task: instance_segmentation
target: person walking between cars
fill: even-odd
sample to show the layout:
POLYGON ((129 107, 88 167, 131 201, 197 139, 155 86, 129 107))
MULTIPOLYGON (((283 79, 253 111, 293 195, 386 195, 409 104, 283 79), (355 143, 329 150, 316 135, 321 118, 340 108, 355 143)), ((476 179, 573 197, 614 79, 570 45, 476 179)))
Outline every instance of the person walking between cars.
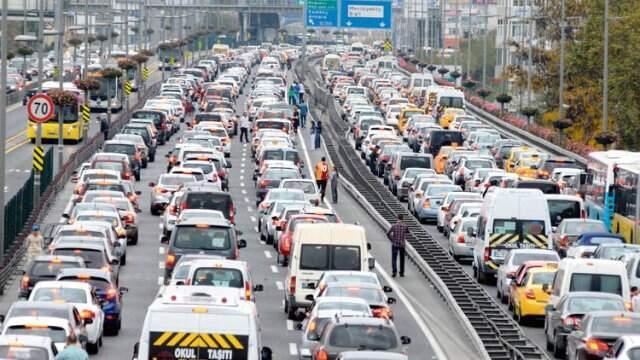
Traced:
POLYGON ((55 360, 88 360, 89 357, 86 351, 82 349, 79 342, 77 337, 73 331, 68 336, 66 340, 66 347, 60 352, 56 355, 55 360))
POLYGON ((315 167, 315 175, 316 183, 320 192, 321 197, 321 201, 324 201, 324 197, 325 195, 327 182, 329 178, 329 166, 327 162, 325 157, 322 157, 320 162, 317 163, 315 167))
POLYGON ((321 143, 322 125, 319 119, 318 121, 315 122, 315 125, 313 129, 314 139, 314 149, 319 149, 321 143))
POLYGON ((307 103, 303 101, 302 101, 298 104, 299 114, 300 112, 299 120, 299 124, 300 128, 305 128, 306 120, 307 115, 309 110, 307 103))
POLYGON ((387 235, 392 244, 392 277, 395 277, 398 272, 397 261, 398 255, 400 258, 400 270, 399 268, 400 277, 404 277, 405 269, 405 250, 406 236, 409 231, 407 226, 403 220, 403 215, 399 214, 397 218, 397 222, 388 230, 387 235))
POLYGON ((44 239, 40 231, 39 225, 33 224, 31 233, 26 237, 27 253, 27 262, 31 262, 36 256, 41 255, 44 247, 44 239))
POLYGON ((295 105, 295 98, 296 94, 295 93, 294 85, 293 83, 289 86, 288 90, 288 94, 287 92, 289 103, 291 105, 295 105))
POLYGON ((293 128, 294 134, 297 134, 299 125, 299 111, 297 107, 294 107, 293 110, 293 114, 291 119, 291 123, 293 128))
POLYGON ((104 137, 104 141, 107 141, 108 139, 110 127, 110 125, 105 114, 100 117, 100 130, 104 137))
POLYGON ((332 196, 332 200, 333 204, 337 204, 338 202, 338 190, 339 176, 337 168, 334 166, 332 170, 333 170, 330 177, 330 183, 332 196))
POLYGON ((240 128, 240 141, 242 144, 244 138, 246 143, 249 143, 248 134, 248 133, 250 126, 250 122, 247 116, 246 112, 244 112, 240 118, 239 122, 240 128))

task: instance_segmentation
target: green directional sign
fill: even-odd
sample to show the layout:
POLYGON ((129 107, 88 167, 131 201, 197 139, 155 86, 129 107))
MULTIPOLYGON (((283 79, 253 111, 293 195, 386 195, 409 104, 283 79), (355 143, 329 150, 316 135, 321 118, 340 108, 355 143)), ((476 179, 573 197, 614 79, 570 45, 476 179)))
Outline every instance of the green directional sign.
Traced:
POLYGON ((307 27, 338 27, 338 0, 306 0, 307 4, 306 9, 307 27))

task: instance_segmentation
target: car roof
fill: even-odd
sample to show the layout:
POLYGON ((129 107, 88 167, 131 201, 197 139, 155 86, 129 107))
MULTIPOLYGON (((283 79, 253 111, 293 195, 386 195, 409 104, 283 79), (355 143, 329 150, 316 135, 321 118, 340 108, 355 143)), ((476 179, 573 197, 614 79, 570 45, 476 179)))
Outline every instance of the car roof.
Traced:
POLYGON ((101 252, 105 252, 104 244, 91 243, 81 242, 70 242, 51 244, 53 252, 58 249, 80 249, 93 250, 97 250, 101 252))
POLYGON ((52 255, 48 254, 46 255, 39 255, 35 257, 32 261, 35 262, 49 262, 53 260, 60 260, 60 262, 78 262, 83 261, 81 257, 77 256, 59 255, 52 255))
POLYGON ((91 291, 92 287, 90 284, 84 282, 76 281, 40 281, 34 286, 36 287, 59 288, 75 288, 88 290, 91 291))
POLYGON ((23 335, 14 334, 10 335, 0 335, 0 345, 14 345, 18 344, 24 346, 39 347, 47 349, 51 347, 52 342, 51 338, 45 336, 27 335, 23 335))
POLYGON ((102 278, 106 280, 111 281, 111 273, 108 271, 100 269, 88 268, 68 268, 66 269, 62 269, 58 275, 58 277, 69 276, 87 275, 91 277, 95 277, 102 278))
POLYGON ((228 220, 224 219, 216 218, 201 218, 197 217, 195 218, 189 218, 180 222, 177 226, 195 226, 204 224, 209 226, 232 227, 228 220))

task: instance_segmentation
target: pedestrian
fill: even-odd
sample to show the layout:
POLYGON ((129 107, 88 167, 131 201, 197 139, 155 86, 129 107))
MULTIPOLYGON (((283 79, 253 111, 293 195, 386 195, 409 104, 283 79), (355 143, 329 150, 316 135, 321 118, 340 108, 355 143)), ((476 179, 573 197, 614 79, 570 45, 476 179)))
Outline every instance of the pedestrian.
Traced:
POLYGON ((315 175, 316 183, 320 192, 321 196, 321 201, 324 201, 324 197, 325 195, 327 182, 329 178, 329 166, 327 162, 325 157, 322 157, 320 162, 317 163, 315 167, 315 175))
POLYGON ((409 231, 407 226, 403 220, 403 215, 399 214, 397 217, 397 222, 388 230, 387 235, 392 244, 392 277, 395 277, 398 272, 397 261, 398 255, 400 258, 400 267, 399 271, 400 277, 404 277, 405 269, 405 248, 406 236, 409 231))
POLYGON ((240 124, 240 141, 242 144, 243 140, 243 136, 244 138, 246 143, 249 143, 248 136, 248 134, 250 126, 250 122, 247 116, 247 112, 244 112, 240 118, 239 122, 240 124))
POLYGON ((234 136, 238 135, 239 117, 238 115, 234 115, 233 120, 233 124, 234 128, 233 135, 234 136))
POLYGON ((288 96, 289 104, 291 105, 295 105, 295 92, 294 85, 293 83, 289 86, 288 91, 288 96))
POLYGON ((304 100, 305 90, 304 86, 302 82, 298 83, 298 103, 302 102, 304 100))
POLYGON ((41 255, 44 247, 44 239, 41 233, 40 234, 40 229, 38 224, 33 224, 31 233, 26 237, 27 253, 27 262, 31 262, 36 256, 41 255))
POLYGON ((377 160, 380 150, 380 149, 379 145, 376 145, 372 150, 370 153, 369 160, 369 164, 370 170, 373 174, 377 175, 377 160))
POLYGON ((640 292, 637 286, 632 286, 630 289, 631 307, 632 311, 636 312, 640 312, 640 292))
POLYGON ((337 204, 338 202, 338 190, 339 176, 337 168, 334 166, 332 170, 333 170, 330 177, 330 183, 332 195, 332 200, 333 204, 337 204))
POLYGON ((107 119, 106 115, 101 115, 100 120, 100 130, 104 137, 104 141, 107 141, 108 139, 110 127, 110 125, 107 119))
POLYGON ((320 148, 322 129, 322 125, 320 120, 318 120, 317 122, 316 120, 314 131, 314 149, 318 149, 320 148))
POLYGON ((294 107, 293 112, 292 118, 291 120, 293 128, 294 134, 297 134, 298 129, 299 125, 299 112, 297 107, 294 107))
POLYGON ((307 103, 303 101, 302 100, 298 106, 299 112, 300 110, 300 115, 299 120, 300 118, 300 124, 299 124, 301 128, 305 128, 306 120, 307 115, 309 110, 308 107, 307 103))
POLYGON ((66 347, 60 352, 56 355, 55 360, 88 360, 89 357, 85 350, 83 350, 79 342, 77 337, 73 331, 71 331, 66 340, 66 347))

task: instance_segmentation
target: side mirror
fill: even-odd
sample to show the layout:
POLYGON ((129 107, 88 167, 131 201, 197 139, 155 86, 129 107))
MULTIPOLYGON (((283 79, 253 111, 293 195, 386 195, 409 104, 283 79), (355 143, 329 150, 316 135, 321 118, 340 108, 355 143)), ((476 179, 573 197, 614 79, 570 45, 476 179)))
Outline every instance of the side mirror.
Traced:
POLYGON ((272 352, 271 348, 267 347, 262 347, 260 355, 260 360, 272 360, 272 352))
POLYGON ((513 273, 509 273, 505 276, 509 279, 510 279, 514 280, 515 278, 515 274, 513 273))
POLYGON ((264 291, 264 288, 262 284, 257 284, 253 286, 253 291, 257 292, 261 292, 264 291))
POLYGON ((276 228, 277 231, 282 231, 283 229, 281 225, 277 225, 276 228))
POLYGON ((557 227, 553 226, 555 227, 552 227, 552 231, 554 234, 557 230, 557 227))
POLYGON ((372 248, 371 242, 370 244, 368 241, 367 246, 367 250, 371 250, 372 248))
POLYGON ((310 294, 305 296, 305 300, 313 302, 314 300, 314 296, 310 294))
POLYGON ((150 187, 154 187, 157 185, 153 182, 149 182, 148 184, 150 187))
POLYGON ((242 248, 246 248, 247 244, 246 240, 242 239, 241 238, 238 242, 238 248, 240 249, 242 248))
POLYGON ((391 297, 387 298, 387 304, 392 305, 396 303, 397 302, 395 298, 391 297))
POLYGON ((411 338, 406 336, 402 336, 400 337, 401 343, 401 344, 406 345, 412 344, 411 343, 411 338))
POLYGON ((133 351, 133 357, 136 358, 138 357, 139 349, 139 342, 137 342, 134 344, 133 351))
POLYGON ((115 259, 111 261, 111 265, 119 265, 120 263, 120 261, 116 259, 115 259))
POLYGON ((0 315, 0 323, 4 323, 5 319, 5 315, 0 315))
POLYGON ((542 285, 542 291, 546 293, 550 293, 550 287, 548 283, 546 283, 542 285))
POLYGON ((121 247, 122 245, 121 246, 120 242, 117 242, 112 246, 117 247, 121 247))
POLYGON ((383 291, 386 293, 392 292, 393 291, 392 288, 386 285, 383 286, 383 291))
POLYGON ((170 153, 166 153, 168 154, 165 154, 165 158, 169 158, 170 157, 170 153))
MULTIPOLYGON (((554 308, 553 304, 546 304, 544 310, 545 308, 545 313, 546 313, 550 312, 555 311, 555 306, 554 308)), ((544 289, 544 286, 543 287, 544 289)))
POLYGON ((135 192, 136 195, 141 195, 142 193, 142 192, 138 190, 136 191, 135 192))
POLYGON ((175 285, 178 286, 184 286, 185 284, 185 282, 183 281, 177 281, 175 285))
POLYGON ((373 270, 375 267, 375 259, 374 257, 370 257, 367 259, 368 263, 368 268, 369 270, 373 270))
POLYGON ((129 289, 126 287, 120 287, 119 289, 119 293, 121 296, 125 294, 126 293, 128 293, 129 289))
POLYGON ((299 322, 301 323, 296 323, 296 325, 294 327, 296 330, 301 331, 304 329, 303 323, 299 322))
POLYGON ((86 343, 88 341, 88 337, 86 335, 82 335, 82 334, 78 336, 78 339, 80 343, 86 343))
POLYGON ((139 208, 135 208, 135 212, 138 213, 142 213, 142 210, 139 208))
POLYGON ((225 168, 232 168, 232 163, 228 161, 226 161, 225 168))

